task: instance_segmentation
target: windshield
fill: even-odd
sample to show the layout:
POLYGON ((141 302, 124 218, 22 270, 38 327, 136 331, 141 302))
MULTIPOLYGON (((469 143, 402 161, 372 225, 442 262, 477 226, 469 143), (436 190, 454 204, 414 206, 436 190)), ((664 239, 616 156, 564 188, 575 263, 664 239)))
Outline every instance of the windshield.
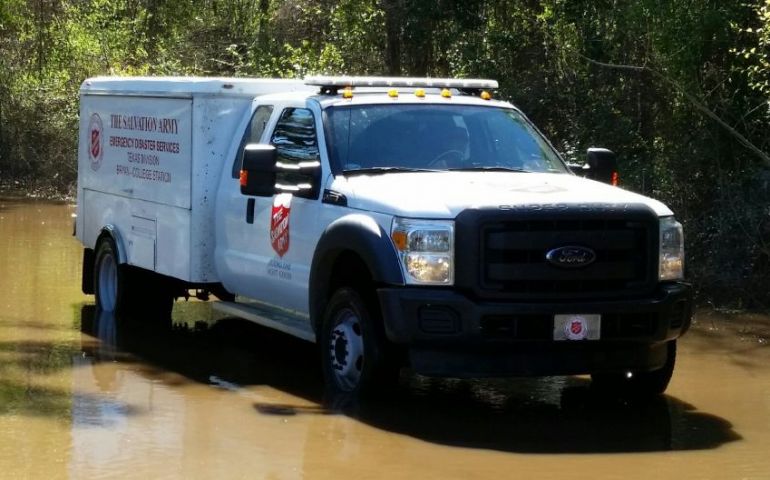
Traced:
POLYGON ((335 172, 354 173, 371 173, 379 171, 464 170, 487 170, 565 173, 566 168, 554 150, 520 113, 512 109, 481 106, 451 105, 387 105, 337 106, 327 108, 329 148, 332 166, 335 172))

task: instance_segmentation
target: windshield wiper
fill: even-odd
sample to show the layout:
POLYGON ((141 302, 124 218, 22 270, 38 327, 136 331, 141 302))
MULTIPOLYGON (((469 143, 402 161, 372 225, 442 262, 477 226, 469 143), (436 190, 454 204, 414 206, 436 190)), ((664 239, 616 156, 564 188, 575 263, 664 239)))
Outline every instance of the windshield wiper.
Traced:
POLYGON ((533 173, 529 170, 516 168, 496 166, 474 166, 472 167, 450 168, 446 170, 453 171, 481 171, 504 172, 512 172, 533 173))
POLYGON ((372 167, 355 169, 343 170, 343 174, 347 175, 370 174, 401 173, 418 172, 435 172, 440 170, 419 168, 399 167, 387 166, 389 167, 372 167))

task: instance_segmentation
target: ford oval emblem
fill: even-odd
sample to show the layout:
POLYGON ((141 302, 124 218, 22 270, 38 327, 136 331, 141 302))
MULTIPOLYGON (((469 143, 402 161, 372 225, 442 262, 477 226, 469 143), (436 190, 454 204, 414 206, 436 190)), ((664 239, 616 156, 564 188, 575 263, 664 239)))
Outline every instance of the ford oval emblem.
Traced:
POLYGON ((564 268, 578 268, 587 266, 594 262, 596 258, 596 253, 590 248, 578 246, 563 246, 551 250, 546 253, 546 257, 547 261, 556 266, 564 268))

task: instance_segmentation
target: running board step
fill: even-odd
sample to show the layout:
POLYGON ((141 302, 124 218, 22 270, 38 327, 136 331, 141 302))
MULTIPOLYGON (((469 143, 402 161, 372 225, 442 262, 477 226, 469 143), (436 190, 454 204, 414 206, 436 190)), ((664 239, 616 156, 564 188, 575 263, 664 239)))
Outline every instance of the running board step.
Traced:
POLYGON ((212 307, 216 310, 225 314, 245 319, 260 325, 277 330, 282 332, 307 341, 316 343, 316 336, 310 324, 309 318, 293 314, 285 310, 272 308, 265 305, 256 303, 230 302, 225 302, 221 301, 212 303, 212 307))

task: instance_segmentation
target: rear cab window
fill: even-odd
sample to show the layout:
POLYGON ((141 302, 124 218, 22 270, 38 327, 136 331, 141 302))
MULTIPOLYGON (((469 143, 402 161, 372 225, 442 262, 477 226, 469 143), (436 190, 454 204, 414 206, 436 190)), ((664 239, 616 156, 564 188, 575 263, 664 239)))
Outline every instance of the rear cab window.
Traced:
POLYGON ((243 157, 243 152, 246 145, 256 143, 260 143, 263 134, 274 109, 273 105, 259 105, 251 118, 243 136, 232 167, 232 178, 237 179, 241 169, 243 157))

